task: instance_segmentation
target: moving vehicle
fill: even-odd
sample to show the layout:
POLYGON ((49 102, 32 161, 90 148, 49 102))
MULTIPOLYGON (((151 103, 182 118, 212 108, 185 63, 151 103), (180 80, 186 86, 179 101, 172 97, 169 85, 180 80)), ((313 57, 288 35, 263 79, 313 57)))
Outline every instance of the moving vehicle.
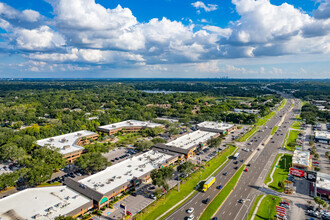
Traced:
POLYGON ((191 213, 195 210, 194 209, 193 207, 190 208, 185 211, 190 214, 191 213))
POLYGON ((194 215, 192 214, 186 218, 188 219, 186 220, 193 220, 194 219, 194 215))
POLYGON ((220 185, 216 188, 220 190, 221 190, 223 186, 221 185, 220 185))
POLYGON ((215 177, 211 177, 204 183, 203 188, 203 192, 206 192, 208 189, 209 188, 211 187, 214 182, 215 184, 215 177))
POLYGON ((204 204, 208 204, 210 200, 208 197, 207 199, 206 199, 202 201, 204 204))
POLYGON ((239 159, 238 158, 240 155, 240 153, 234 153, 236 154, 232 157, 235 159, 239 159))

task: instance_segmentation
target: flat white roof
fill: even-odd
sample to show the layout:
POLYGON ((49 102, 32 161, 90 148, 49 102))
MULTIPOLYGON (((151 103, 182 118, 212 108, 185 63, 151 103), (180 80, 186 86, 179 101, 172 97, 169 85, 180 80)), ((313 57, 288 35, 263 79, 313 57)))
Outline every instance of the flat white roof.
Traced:
POLYGON ((203 122, 198 124, 197 126, 203 128, 215 129, 220 131, 222 132, 235 126, 233 124, 218 122, 209 121, 205 121, 203 122))
POLYGON ((310 161, 311 163, 310 157, 310 153, 307 151, 295 150, 292 158, 292 164, 296 164, 306 166, 310 166, 310 161))
POLYGON ((315 134, 315 138, 321 139, 330 140, 330 132, 326 131, 315 131, 314 134, 315 134))
POLYGON ((191 133, 189 133, 178 138, 172 141, 167 143, 166 145, 171 146, 179 147, 185 149, 189 149, 194 146, 200 143, 203 143, 215 136, 217 133, 205 131, 198 130, 191 133))
POLYGON ((156 123, 146 121, 130 120, 126 120, 128 121, 124 121, 107 125, 101 126, 98 128, 106 129, 110 131, 110 130, 114 130, 119 128, 130 127, 145 127, 152 128, 162 126, 164 125, 156 123))
POLYGON ((54 147, 60 150, 59 152, 64 155, 74 152, 78 150, 83 150, 84 148, 75 144, 78 138, 97 134, 97 133, 89 131, 84 130, 71 133, 53 137, 48 138, 36 141, 39 146, 47 146, 54 147))
POLYGON ((32 188, 21 191, 0 200, 0 219, 5 220, 9 220, 13 219, 4 213, 10 212, 23 219, 34 219, 34 216, 39 215, 39 219, 54 219, 60 215, 65 215, 78 208, 90 202, 91 200, 84 196, 65 186, 56 186, 52 187, 48 187, 32 188))
POLYGON ((153 150, 151 150, 138 156, 133 157, 111 166, 102 171, 95 174, 79 181, 81 183, 103 194, 105 194, 121 185, 130 181, 135 177, 139 178, 140 177, 146 174, 154 169, 158 168, 169 159, 174 156, 153 150))
POLYGON ((325 173, 317 172, 317 178, 316 185, 317 183, 317 188, 321 188, 323 189, 330 190, 330 175, 325 173))

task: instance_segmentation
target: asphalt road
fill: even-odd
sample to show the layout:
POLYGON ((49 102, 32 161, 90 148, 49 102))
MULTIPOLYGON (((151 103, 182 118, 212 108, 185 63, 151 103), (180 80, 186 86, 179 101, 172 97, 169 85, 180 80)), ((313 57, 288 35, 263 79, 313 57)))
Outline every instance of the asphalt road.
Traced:
MULTIPOLYGON (((268 129, 264 128, 262 132, 258 132, 249 140, 254 140, 251 145, 245 145, 246 148, 251 149, 248 153, 240 149, 237 152, 241 153, 238 161, 243 160, 245 161, 251 154, 253 150, 257 151, 254 157, 258 157, 262 158, 251 163, 251 167, 248 166, 249 172, 243 173, 243 177, 236 188, 234 192, 226 202, 217 215, 218 219, 233 219, 235 214, 239 211, 240 207, 237 205, 233 205, 233 202, 237 203, 237 199, 235 197, 239 194, 243 195, 248 192, 250 187, 245 184, 251 184, 257 179, 269 157, 273 151, 277 151, 285 136, 286 131, 290 124, 283 122, 282 127, 283 125, 282 132, 285 134, 277 136, 276 133, 273 139, 268 142, 271 144, 266 144, 265 149, 262 150, 263 146, 260 144, 264 143, 269 136, 273 127, 280 121, 282 117, 277 117, 283 115, 290 109, 292 104, 291 100, 288 100, 286 106, 274 117, 267 123, 268 129), (250 177, 250 182, 245 181, 246 177, 250 177), (262 149, 258 152, 256 148, 262 149), (270 143, 274 140, 275 143, 270 143), (286 126, 284 131, 284 126, 286 126), (236 193, 236 191, 240 192, 236 193)), ((191 214, 186 213, 186 210, 190 208, 194 208, 194 215, 196 219, 201 215, 207 206, 202 201, 208 198, 211 200, 217 195, 218 189, 215 188, 219 185, 223 185, 234 175, 235 171, 234 167, 242 165, 242 161, 235 165, 233 160, 231 161, 215 175, 216 181, 207 192, 198 192, 190 199, 186 203, 182 205, 169 216, 166 219, 171 220, 184 219, 191 214), (224 171, 228 173, 227 176, 223 176, 224 171)), ((292 118, 292 114, 285 118, 292 118)), ((238 199, 242 199, 240 195, 238 199)))
MULTIPOLYGON (((280 147, 284 141, 285 135, 291 124, 295 119, 295 114, 299 113, 299 105, 296 101, 294 109, 285 116, 285 120, 279 128, 281 132, 277 131, 266 145, 259 155, 256 155, 251 163, 251 166, 248 173, 244 173, 238 184, 232 193, 228 198, 224 204, 215 216, 219 219, 230 219, 237 220, 246 219, 248 213, 255 197, 258 192, 258 187, 262 185, 278 152, 280 147), (243 199, 246 201, 243 203, 238 203, 239 199, 243 199)), ((275 119, 269 122, 271 128, 277 123, 275 119)), ((287 106, 292 104, 288 102, 287 106)))

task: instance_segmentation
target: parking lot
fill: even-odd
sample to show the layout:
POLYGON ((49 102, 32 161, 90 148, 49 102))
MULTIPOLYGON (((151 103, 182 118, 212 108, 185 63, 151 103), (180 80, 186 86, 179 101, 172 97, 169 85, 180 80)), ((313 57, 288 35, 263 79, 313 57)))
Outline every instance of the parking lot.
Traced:
POLYGON ((107 153, 102 154, 107 160, 113 164, 115 164, 122 161, 126 159, 130 156, 137 154, 138 152, 132 148, 126 147, 120 147, 115 149, 114 149, 110 151, 107 153))
POLYGON ((0 175, 4 173, 8 173, 18 170, 19 168, 18 166, 13 164, 14 163, 1 163, 0 166, 0 175))

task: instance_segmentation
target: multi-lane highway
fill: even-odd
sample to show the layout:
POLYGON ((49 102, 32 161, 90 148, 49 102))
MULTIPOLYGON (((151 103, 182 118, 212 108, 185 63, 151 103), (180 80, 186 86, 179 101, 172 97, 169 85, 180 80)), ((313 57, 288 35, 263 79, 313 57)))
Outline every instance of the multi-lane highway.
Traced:
MULTIPOLYGON (((275 158, 278 153, 280 147, 284 141, 285 135, 291 124, 295 119, 294 114, 298 113, 300 104, 296 102, 293 111, 287 113, 284 117, 283 123, 279 126, 279 130, 272 136, 268 143, 266 143, 263 150, 259 154, 254 156, 251 162, 251 165, 248 172, 243 175, 235 189, 215 216, 219 219, 230 219, 237 220, 246 219, 248 212, 251 207, 256 196, 261 191, 257 191, 258 187, 262 186, 265 179, 275 158), (246 202, 240 203, 237 202, 242 199, 246 202)), ((276 120, 274 120, 269 127, 272 128, 276 120)))
MULTIPOLYGON (((249 172, 243 174, 243 176, 235 190, 217 214, 219 218, 221 214, 221 219, 234 219, 240 208, 236 203, 234 205, 233 202, 237 196, 236 190, 242 193, 249 192, 250 188, 258 178, 269 159, 272 154, 278 150, 285 136, 285 133, 289 126, 288 121, 292 116, 290 113, 286 114, 292 106, 292 100, 290 99, 282 110, 278 112, 276 116, 271 119, 266 125, 268 128, 264 127, 252 137, 249 142, 252 144, 246 144, 245 148, 251 149, 247 152, 239 149, 240 156, 238 164, 234 164, 234 160, 227 163, 224 168, 214 175, 216 178, 216 183, 212 185, 210 189, 204 193, 205 192, 198 192, 190 199, 176 210, 166 219, 171 220, 184 219, 191 214, 186 213, 186 210, 190 208, 194 208, 194 215, 196 219, 201 215, 207 206, 203 201, 208 198, 211 200, 217 195, 218 190, 216 187, 219 185, 225 185, 228 180, 233 176, 236 171, 235 167, 240 167, 242 164, 241 159, 245 162, 254 151, 253 158, 250 163, 249 172), (274 138, 269 140, 269 138, 272 128, 279 123, 283 124, 281 127, 283 135, 279 134, 280 135, 275 134, 274 138), (229 211, 233 208, 238 209, 235 211, 229 211), (284 122, 282 116, 285 117, 284 122), (226 171, 227 175, 223 175, 226 171), (248 183, 246 179, 249 179, 248 183)), ((242 199, 240 195, 238 199, 242 199)))

